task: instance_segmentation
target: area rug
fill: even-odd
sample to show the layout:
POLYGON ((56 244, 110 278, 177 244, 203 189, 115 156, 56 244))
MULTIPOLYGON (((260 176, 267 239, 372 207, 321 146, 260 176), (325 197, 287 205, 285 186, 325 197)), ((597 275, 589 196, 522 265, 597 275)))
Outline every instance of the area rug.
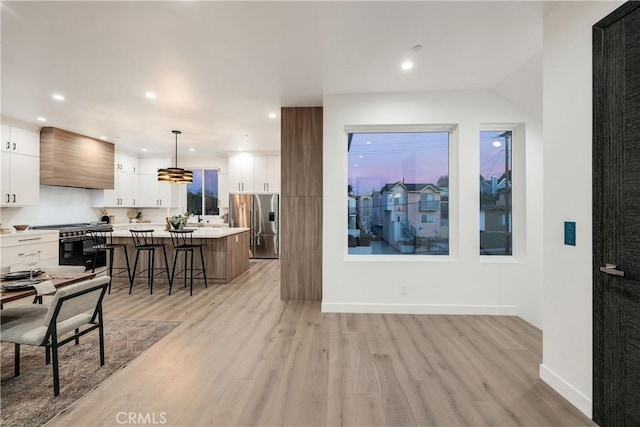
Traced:
POLYGON ((67 408, 77 400, 96 387, 111 374, 127 365, 131 361, 180 324, 178 321, 122 320, 107 320, 104 327, 105 339, 105 365, 99 366, 99 356, 98 333, 91 333, 81 338, 80 345, 68 344, 59 350, 60 396, 53 397, 53 381, 51 365, 44 365, 44 347, 21 346, 20 377, 14 377, 14 343, 1 343, 1 376, 0 391, 1 403, 0 426, 40 426, 67 408))

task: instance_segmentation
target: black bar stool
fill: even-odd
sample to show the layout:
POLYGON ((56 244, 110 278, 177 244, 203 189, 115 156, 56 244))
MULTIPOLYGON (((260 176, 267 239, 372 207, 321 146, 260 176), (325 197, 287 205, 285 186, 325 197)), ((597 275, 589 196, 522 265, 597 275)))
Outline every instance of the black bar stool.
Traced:
POLYGON ((190 295, 193 295, 193 278, 202 275, 204 279, 205 289, 207 286, 207 282, 204 255, 203 252, 203 244, 193 244, 193 230, 170 230, 171 237, 174 248, 174 256, 171 280, 169 291, 169 295, 171 294, 172 284, 176 276, 176 266, 178 257, 180 253, 184 253, 184 269, 177 273, 183 273, 184 279, 184 285, 186 288, 188 273, 190 277, 190 295), (194 275, 194 250, 199 250, 202 269, 195 269, 198 273, 194 275), (190 264, 189 261, 189 254, 190 256, 190 264))
MULTIPOLYGON (((118 275, 127 272, 127 277, 130 282, 131 274, 127 248, 127 245, 123 243, 113 243, 112 230, 88 230, 87 233, 92 237, 93 243, 92 247, 95 251, 92 272, 95 272, 98 257, 99 253, 103 251, 108 253, 108 261, 109 275, 112 279, 114 275, 118 275), (113 264, 115 250, 120 248, 124 249, 124 256, 126 263, 126 267, 114 267, 113 264)), ((108 291, 110 294, 111 284, 112 280, 109 280, 108 291)))
POLYGON ((133 270, 130 276, 130 283, 129 294, 131 294, 134 280, 136 276, 147 272, 148 285, 150 290, 151 295, 153 291, 153 278, 155 275, 162 274, 162 271, 155 273, 156 270, 164 270, 168 277, 170 289, 171 287, 172 279, 169 272, 165 244, 158 241, 158 239, 154 239, 152 229, 146 229, 144 230, 130 230, 136 250, 136 255, 133 270), (147 268, 136 274, 136 272, 139 256, 141 252, 147 252, 148 258, 147 268), (155 259, 155 249, 162 249, 164 260, 164 267, 154 267, 155 259))

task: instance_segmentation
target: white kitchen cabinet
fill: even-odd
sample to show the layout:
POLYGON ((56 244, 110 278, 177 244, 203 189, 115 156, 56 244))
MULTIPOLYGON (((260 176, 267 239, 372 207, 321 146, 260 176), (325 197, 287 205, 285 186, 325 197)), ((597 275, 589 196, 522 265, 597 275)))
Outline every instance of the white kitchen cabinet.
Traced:
POLYGON ((238 192, 245 193, 254 193, 254 157, 250 156, 233 156, 229 158, 229 192, 234 193, 238 192))
MULTIPOLYGON (((174 206, 174 199, 172 195, 177 185, 165 182, 158 182, 157 177, 157 171, 161 168, 166 168, 171 166, 171 159, 140 159, 140 166, 139 187, 140 207, 170 207, 174 206)), ((179 187, 184 188, 181 184, 179 187)))
POLYGON ((2 148, 0 161, 2 168, 0 186, 2 197, 0 201, 0 206, 22 206, 35 205, 39 204, 40 178, 39 136, 37 132, 16 127, 2 124, 2 148))
POLYGON ((101 195, 98 191, 98 196, 91 202, 94 207, 139 207, 139 189, 139 161, 137 158, 120 153, 116 153, 114 167, 114 189, 104 190, 101 195))
POLYGON ((254 191, 257 193, 280 193, 280 156, 256 156, 254 159, 254 191))
POLYGON ((19 232, 0 236, 0 256, 3 267, 24 263, 24 255, 28 253, 40 253, 40 266, 59 264, 59 232, 50 230, 34 231, 19 232))
POLYGON ((228 187, 230 193, 278 193, 280 190, 280 156, 233 156, 229 158, 229 164, 228 187))

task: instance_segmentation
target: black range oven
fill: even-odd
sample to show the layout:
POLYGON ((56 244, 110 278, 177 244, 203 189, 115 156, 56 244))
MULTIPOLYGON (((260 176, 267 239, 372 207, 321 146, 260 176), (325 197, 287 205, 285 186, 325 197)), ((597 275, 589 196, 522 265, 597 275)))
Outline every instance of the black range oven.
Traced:
POLYGON ((59 265, 65 265, 84 266, 86 270, 93 270, 95 261, 95 267, 99 267, 106 266, 106 255, 105 251, 98 252, 97 260, 95 259, 96 253, 92 236, 86 232, 93 229, 111 230, 111 225, 92 223, 83 223, 79 224, 69 224, 32 227, 35 229, 57 229, 60 231, 59 244, 59 265))

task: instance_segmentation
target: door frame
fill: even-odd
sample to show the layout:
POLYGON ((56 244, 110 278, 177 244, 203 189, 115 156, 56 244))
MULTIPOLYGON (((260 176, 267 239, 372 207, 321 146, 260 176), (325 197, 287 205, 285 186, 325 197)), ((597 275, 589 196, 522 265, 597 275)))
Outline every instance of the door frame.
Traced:
POLYGON ((592 244, 593 256, 592 260, 593 312, 593 385, 592 395, 593 403, 593 420, 599 424, 606 423, 606 415, 604 379, 605 372, 604 355, 604 337, 607 332, 604 327, 604 312, 602 304, 602 284, 605 279, 598 268, 604 264, 606 256, 603 246, 606 238, 604 231, 603 216, 603 191, 606 146, 608 135, 610 131, 607 114, 608 88, 606 84, 606 74, 612 71, 607 69, 605 46, 605 32, 607 28, 627 15, 640 7, 640 2, 629 1, 625 3, 594 25, 592 29, 593 67, 593 86, 592 101, 593 107, 592 152, 592 208, 593 222, 592 229, 593 237, 592 244))

